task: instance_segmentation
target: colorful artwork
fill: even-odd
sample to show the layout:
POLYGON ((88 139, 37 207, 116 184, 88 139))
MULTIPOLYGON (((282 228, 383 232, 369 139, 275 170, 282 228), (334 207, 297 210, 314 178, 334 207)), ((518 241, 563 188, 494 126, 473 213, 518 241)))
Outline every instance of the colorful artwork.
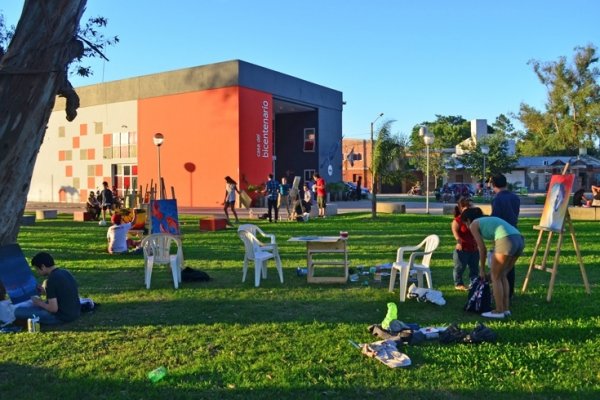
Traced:
POLYGON ((558 231, 562 230, 565 217, 574 180, 574 174, 570 174, 568 175, 553 175, 549 185, 545 203, 540 221, 540 226, 554 231, 558 231))
POLYGON ((180 235, 180 229, 178 220, 177 203, 173 198, 172 200, 153 200, 150 202, 151 218, 151 233, 167 233, 175 235, 180 235))
POLYGON ((12 244, 0 247, 0 280, 3 284, 13 304, 17 304, 25 301, 30 300, 31 296, 38 295, 37 288, 37 282, 31 271, 28 263, 22 252, 21 247, 17 244, 12 244))

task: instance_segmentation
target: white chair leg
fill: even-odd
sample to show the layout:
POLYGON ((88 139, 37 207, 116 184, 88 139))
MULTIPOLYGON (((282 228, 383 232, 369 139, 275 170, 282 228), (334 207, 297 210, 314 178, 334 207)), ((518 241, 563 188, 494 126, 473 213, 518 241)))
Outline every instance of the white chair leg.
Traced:
POLYGON ((393 292, 394 290, 397 273, 395 266, 392 266, 390 273, 390 277, 389 288, 388 287, 389 292, 393 292))
POLYGON ((243 267, 243 271, 242 282, 245 282, 247 274, 248 266, 248 260, 246 256, 244 258, 243 267))
POLYGON ((151 276, 153 267, 153 261, 154 257, 152 256, 148 256, 146 260, 145 267, 145 284, 147 289, 150 289, 151 276))
POLYGON ((257 259, 255 259, 255 287, 257 287, 260 285, 260 281, 263 267, 265 261, 257 259))
POLYGON ((280 278, 280 282, 283 283, 284 281, 283 275, 282 266, 281 260, 278 253, 276 255, 276 267, 280 278))
POLYGON ((419 288, 422 288, 423 286, 423 272, 421 271, 417 271, 417 284, 419 288))
POLYGON ((404 302, 406 298, 407 285, 408 281, 409 271, 409 266, 407 265, 402 265, 400 269, 400 302, 404 302))
POLYGON ((432 283, 431 272, 429 271, 427 271, 423 273, 425 274, 425 275, 428 288, 432 289, 433 288, 432 283))
POLYGON ((262 265, 262 270, 261 268, 262 274, 262 278, 265 279, 267 278, 267 264, 268 260, 263 260, 262 265))
POLYGON ((179 276, 178 267, 177 255, 171 255, 170 258, 170 266, 173 278, 173 281, 175 289, 178 289, 179 284, 178 279, 179 276))

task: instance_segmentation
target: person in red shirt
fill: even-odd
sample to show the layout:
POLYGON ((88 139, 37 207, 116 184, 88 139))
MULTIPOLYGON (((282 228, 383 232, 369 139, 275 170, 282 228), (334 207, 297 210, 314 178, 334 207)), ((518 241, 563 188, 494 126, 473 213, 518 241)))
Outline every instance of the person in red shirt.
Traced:
POLYGON ((456 205, 454 215, 455 217, 451 225, 452 234, 456 240, 456 245, 453 254, 453 260, 454 264, 453 275, 455 289, 460 290, 468 290, 464 284, 463 279, 463 273, 468 265, 469 271, 469 278, 471 282, 478 277, 479 273, 478 265, 479 259, 479 253, 477 244, 467 225, 461 221, 461 215, 464 210, 473 206, 472 201, 467 197, 461 197, 456 205))
POLYGON ((318 213, 319 218, 325 218, 326 204, 326 184, 325 179, 321 177, 319 173, 315 173, 313 176, 315 183, 317 198, 317 203, 319 212, 318 213))

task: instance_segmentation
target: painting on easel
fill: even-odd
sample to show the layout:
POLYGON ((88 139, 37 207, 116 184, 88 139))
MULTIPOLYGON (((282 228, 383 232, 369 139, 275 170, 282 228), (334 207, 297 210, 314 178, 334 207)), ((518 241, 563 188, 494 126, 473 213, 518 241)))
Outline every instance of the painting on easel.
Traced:
POLYGON ((540 227, 553 231, 561 231, 563 227, 572 188, 574 181, 574 174, 569 174, 567 175, 553 175, 549 184, 547 195, 540 221, 540 227))
POLYGON ((175 199, 169 200, 153 200, 150 202, 151 216, 151 233, 167 233, 175 235, 179 235, 180 233, 177 208, 177 203, 175 199))

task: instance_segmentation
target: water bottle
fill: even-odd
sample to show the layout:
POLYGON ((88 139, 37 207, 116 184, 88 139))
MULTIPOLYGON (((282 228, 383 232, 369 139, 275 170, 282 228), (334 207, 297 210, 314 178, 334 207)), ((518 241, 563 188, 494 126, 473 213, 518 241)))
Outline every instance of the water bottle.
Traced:
POLYGON ((165 377, 167 373, 167 369, 163 366, 161 366, 148 373, 148 378, 154 383, 158 382, 159 381, 165 377))

